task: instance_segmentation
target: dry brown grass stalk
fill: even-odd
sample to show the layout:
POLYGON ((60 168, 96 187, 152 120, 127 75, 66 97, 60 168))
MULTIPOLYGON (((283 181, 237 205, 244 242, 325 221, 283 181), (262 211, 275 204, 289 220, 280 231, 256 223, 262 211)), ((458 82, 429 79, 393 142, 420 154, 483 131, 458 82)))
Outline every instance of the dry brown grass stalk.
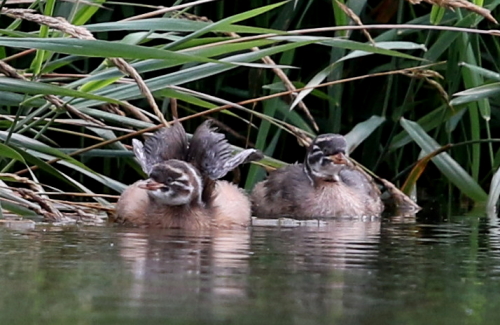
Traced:
POLYGON ((103 217, 95 214, 94 211, 102 211, 109 212, 113 210, 111 206, 105 206, 96 202, 75 202, 63 201, 50 198, 49 195, 61 195, 79 197, 100 198, 110 198, 117 200, 119 196, 116 195, 62 192, 46 192, 43 188, 42 184, 36 182, 28 178, 11 173, 0 173, 1 178, 9 181, 27 185, 29 187, 9 186, 3 186, 2 188, 19 197, 31 202, 33 204, 26 204, 17 201, 4 198, 0 198, 0 200, 10 202, 16 205, 22 206, 30 210, 43 217, 44 221, 57 222, 72 222, 75 218, 69 218, 72 210, 77 218, 81 220, 81 216, 85 216, 87 222, 91 216, 93 222, 100 222, 103 217))
POLYGON ((437 90, 446 103, 449 105, 449 97, 446 91, 441 84, 433 79, 444 79, 442 75, 437 72, 433 70, 425 69, 415 69, 409 70, 401 73, 409 77, 424 80, 430 85, 437 90))
MULTIPOLYGON (((19 202, 3 198, 0 199, 6 201, 13 203, 13 204, 22 206, 33 211, 37 214, 44 217, 45 220, 50 221, 61 221, 65 219, 64 215, 57 209, 54 206, 50 199, 44 197, 37 194, 37 192, 27 188, 13 187, 6 187, 6 189, 13 193, 17 193, 19 197, 34 203, 29 205, 19 202)), ((9 177, 14 179, 19 182, 23 183, 28 184, 32 187, 34 182, 26 178, 11 174, 2 173, 1 176, 5 177, 9 177)), ((41 186, 37 185, 36 187, 37 189, 41 186)))
POLYGON ((2 59, 5 62, 9 62, 9 61, 17 59, 31 54, 37 51, 34 49, 28 49, 30 50, 25 50, 18 53, 16 53, 10 56, 6 57, 2 59))
MULTIPOLYGON (((0 198, 0 200, 24 207, 31 210, 40 216, 46 221, 53 222, 73 222, 77 220, 97 222, 101 223, 105 217, 97 214, 98 211, 109 212, 113 212, 114 208, 111 206, 105 206, 99 203, 66 201, 48 198, 43 196, 44 195, 51 192, 37 192, 26 188, 12 187, 8 187, 6 188, 16 194, 20 197, 33 203, 29 205, 16 201, 4 198, 0 198)), ((96 194, 88 196, 95 197, 111 197, 117 199, 119 196, 110 196, 96 194)), ((68 193, 59 193, 62 195, 71 195, 68 193)))
POLYGON ((301 129, 289 124, 284 125, 296 138, 300 146, 307 147, 312 143, 313 138, 306 132, 301 129))
MULTIPOLYGON (((347 16, 353 20, 356 24, 360 26, 364 26, 364 25, 361 20, 349 7, 342 3, 337 0, 336 1, 337 5, 342 9, 347 16)), ((375 46, 375 42, 369 33, 366 29, 362 29, 362 31, 365 36, 373 46, 375 46)))
POLYGON ((57 209, 52 204, 51 200, 38 195, 34 192, 28 189, 22 188, 15 188, 14 190, 18 192, 23 198, 31 201, 38 204, 40 207, 36 213, 41 215, 48 221, 61 221, 65 219, 64 215, 57 209))
POLYGON ((419 4, 422 2, 426 2, 430 4, 435 5, 453 10, 455 8, 463 8, 470 11, 474 12, 482 16, 496 24, 498 24, 497 20, 492 16, 490 10, 484 8, 476 5, 466 0, 406 0, 412 4, 419 4))

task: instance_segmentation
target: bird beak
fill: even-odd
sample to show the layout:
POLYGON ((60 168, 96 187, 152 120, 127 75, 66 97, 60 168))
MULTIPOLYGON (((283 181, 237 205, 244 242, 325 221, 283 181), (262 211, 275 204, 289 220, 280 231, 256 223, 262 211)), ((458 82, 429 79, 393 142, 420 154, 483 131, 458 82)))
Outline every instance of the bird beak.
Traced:
POLYGON ((138 186, 139 188, 151 191, 153 191, 161 188, 164 187, 164 184, 157 182, 151 179, 149 179, 139 183, 138 186))
POLYGON ((339 152, 339 153, 329 156, 330 159, 336 164, 340 164, 349 165, 349 162, 347 158, 343 153, 339 152))

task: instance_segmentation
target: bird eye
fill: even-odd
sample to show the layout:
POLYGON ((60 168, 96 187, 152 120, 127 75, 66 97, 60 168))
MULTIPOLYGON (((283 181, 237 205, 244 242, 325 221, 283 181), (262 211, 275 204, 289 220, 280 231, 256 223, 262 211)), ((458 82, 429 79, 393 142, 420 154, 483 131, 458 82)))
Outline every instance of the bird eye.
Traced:
POLYGON ((173 182, 173 178, 172 177, 168 177, 166 180, 168 184, 169 183, 173 182))

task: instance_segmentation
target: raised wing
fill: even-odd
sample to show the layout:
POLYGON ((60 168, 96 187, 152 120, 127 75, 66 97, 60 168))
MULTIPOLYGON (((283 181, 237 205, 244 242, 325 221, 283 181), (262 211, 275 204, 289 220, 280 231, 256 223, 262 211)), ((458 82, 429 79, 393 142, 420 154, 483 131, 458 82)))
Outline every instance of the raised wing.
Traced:
POLYGON ((133 144, 134 152, 139 161, 144 172, 149 175, 154 165, 171 159, 185 160, 188 150, 188 143, 186 134, 184 129, 179 122, 175 122, 171 127, 158 130, 155 134, 147 139, 143 144, 137 140, 133 140, 133 144))
POLYGON ((246 149, 233 156, 233 151, 231 146, 223 134, 216 132, 216 128, 211 127, 212 125, 211 121, 207 120, 198 127, 192 138, 187 157, 187 161, 191 163, 198 168, 202 175, 208 177, 213 180, 224 177, 227 173, 242 164, 248 162, 262 159, 263 156, 261 152, 255 149, 246 149))
POLYGON ((145 158, 143 143, 137 139, 133 139, 132 142, 133 147, 133 151, 140 164, 142 169, 145 173, 149 175, 149 171, 150 171, 148 166, 146 156, 145 158))

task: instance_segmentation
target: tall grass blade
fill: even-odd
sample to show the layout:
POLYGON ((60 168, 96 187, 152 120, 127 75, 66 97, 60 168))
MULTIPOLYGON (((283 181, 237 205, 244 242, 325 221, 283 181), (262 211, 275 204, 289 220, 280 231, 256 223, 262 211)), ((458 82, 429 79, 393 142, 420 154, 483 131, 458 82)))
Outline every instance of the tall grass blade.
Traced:
MULTIPOLYGON (((453 184, 463 193, 476 202, 487 202, 488 196, 478 183, 447 153, 442 153, 432 159, 432 161, 436 166, 446 177, 453 184)), ((433 139, 415 122, 401 118, 401 125, 424 152, 426 155, 441 147, 437 142, 433 139)))
POLYGON ((487 207, 488 211, 496 211, 497 204, 500 196, 500 167, 495 173, 492 178, 490 186, 490 190, 488 196, 487 207))
POLYGON ((354 127, 349 133, 345 134, 345 136, 347 143, 347 152, 352 153, 356 148, 360 144, 378 128, 385 120, 385 118, 380 116, 371 116, 368 120, 358 123, 354 127))

